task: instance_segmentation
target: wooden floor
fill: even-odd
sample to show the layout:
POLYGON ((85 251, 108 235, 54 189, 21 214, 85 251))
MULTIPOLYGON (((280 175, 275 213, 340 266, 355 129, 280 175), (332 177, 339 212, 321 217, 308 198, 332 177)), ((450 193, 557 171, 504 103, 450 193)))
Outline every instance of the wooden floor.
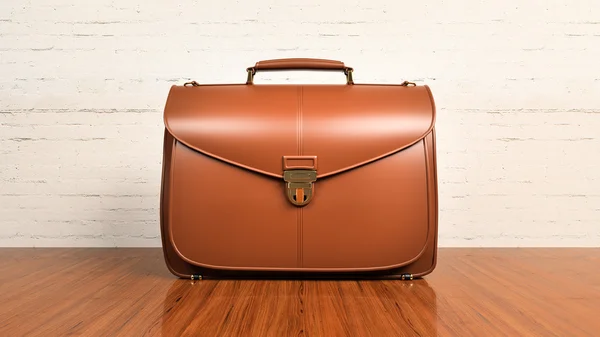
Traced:
POLYGON ((379 336, 600 336, 600 249, 440 249, 437 269, 424 279, 412 281, 314 281, 210 280, 196 281, 176 279, 166 270, 160 249, 7 249, 0 249, 0 336, 233 336, 379 336))

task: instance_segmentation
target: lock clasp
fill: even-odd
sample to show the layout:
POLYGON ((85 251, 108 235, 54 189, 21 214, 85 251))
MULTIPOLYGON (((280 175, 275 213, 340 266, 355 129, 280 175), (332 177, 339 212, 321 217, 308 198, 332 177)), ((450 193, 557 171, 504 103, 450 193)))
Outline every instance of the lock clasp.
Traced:
POLYGON ((286 183, 286 194, 289 201, 296 206, 305 206, 312 200, 314 193, 314 183, 317 178, 317 170, 294 169, 284 171, 284 180, 286 183))

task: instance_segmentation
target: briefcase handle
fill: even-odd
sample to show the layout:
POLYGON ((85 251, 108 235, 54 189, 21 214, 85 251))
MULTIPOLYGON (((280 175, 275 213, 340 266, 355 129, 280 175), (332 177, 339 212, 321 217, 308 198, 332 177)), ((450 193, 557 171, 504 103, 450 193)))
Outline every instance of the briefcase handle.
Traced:
POLYGON ((354 84, 352 77, 353 68, 345 66, 344 62, 333 60, 309 58, 287 58, 283 59, 262 60, 258 62, 252 67, 247 68, 248 75, 246 84, 253 84, 253 78, 257 71, 272 71, 295 70, 311 70, 334 71, 343 71, 346 76, 347 84, 354 84))

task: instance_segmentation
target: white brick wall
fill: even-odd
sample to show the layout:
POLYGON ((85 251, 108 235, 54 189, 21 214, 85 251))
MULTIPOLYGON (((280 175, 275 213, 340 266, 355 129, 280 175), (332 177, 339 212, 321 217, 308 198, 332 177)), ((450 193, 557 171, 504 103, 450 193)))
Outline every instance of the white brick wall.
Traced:
MULTIPOLYGON (((0 246, 160 246, 158 215, 162 135, 162 112, 169 86, 193 79, 206 83, 244 82, 246 67, 261 59, 288 57, 311 57, 339 59, 354 67, 356 82, 400 82, 406 79, 431 85, 438 107, 438 151, 440 190, 440 246, 599 246, 600 239, 600 1, 431 1, 427 2, 361 1, 221 1, 205 2, 127 1, 5 0, 0 5, 0 246)), ((293 74, 295 80, 344 82, 337 74, 293 74)), ((259 74, 257 81, 285 81, 288 74, 259 74)))

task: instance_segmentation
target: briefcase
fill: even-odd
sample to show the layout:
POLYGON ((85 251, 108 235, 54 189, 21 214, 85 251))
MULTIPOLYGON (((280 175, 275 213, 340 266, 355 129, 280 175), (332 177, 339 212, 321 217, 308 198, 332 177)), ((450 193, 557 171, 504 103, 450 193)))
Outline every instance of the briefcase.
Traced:
POLYGON ((194 81, 171 87, 164 108, 164 139, 160 207, 160 223, 163 252, 167 267, 177 277, 192 279, 213 278, 363 278, 412 280, 430 274, 436 266, 438 226, 437 177, 435 135, 435 106, 430 87, 405 81, 397 84, 369 84, 355 83, 352 76, 354 70, 338 60, 293 58, 260 61, 246 69, 246 82, 227 84, 202 84, 194 81), (311 83, 305 84, 254 84, 254 77, 259 71, 332 71, 345 75, 345 81, 338 84, 311 83))

